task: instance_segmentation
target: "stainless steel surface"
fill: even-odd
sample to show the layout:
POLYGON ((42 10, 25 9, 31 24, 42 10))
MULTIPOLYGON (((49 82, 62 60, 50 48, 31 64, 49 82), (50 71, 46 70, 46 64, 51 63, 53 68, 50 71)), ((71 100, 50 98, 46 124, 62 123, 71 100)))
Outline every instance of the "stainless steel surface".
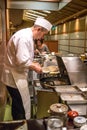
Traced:
POLYGON ((74 93, 70 93, 70 94, 65 93, 60 95, 61 99, 63 102, 67 102, 69 104, 82 104, 87 103, 87 101, 83 95, 81 94, 74 93))
POLYGON ((82 85, 80 84, 85 85, 87 84, 87 66, 83 63, 79 57, 62 57, 64 63, 68 73, 71 83, 72 84, 77 85, 79 88, 79 84, 82 85))
POLYGON ((87 114, 86 110, 87 104, 86 103, 84 104, 68 104, 69 108, 72 110, 74 110, 78 112, 80 116, 81 115, 86 116, 87 114))
POLYGON ((71 84, 74 85, 79 86, 77 87, 82 86, 87 86, 87 67, 82 61, 80 58, 81 57, 75 56, 57 56, 57 59, 60 70, 60 72, 62 76, 67 75, 67 78, 69 78, 71 84))
POLYGON ((67 85, 61 86, 63 85, 59 86, 55 86, 55 91, 58 93, 69 93, 67 94, 72 93, 83 93, 76 87, 78 86, 67 85))

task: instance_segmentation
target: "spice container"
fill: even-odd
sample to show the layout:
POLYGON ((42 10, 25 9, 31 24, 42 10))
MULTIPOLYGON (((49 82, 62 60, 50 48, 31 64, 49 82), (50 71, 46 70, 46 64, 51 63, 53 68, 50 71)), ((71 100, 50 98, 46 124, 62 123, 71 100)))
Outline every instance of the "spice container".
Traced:
POLYGON ((81 116, 77 116, 76 118, 75 116, 73 123, 74 121, 74 125, 77 127, 80 127, 86 123, 86 118, 81 116))

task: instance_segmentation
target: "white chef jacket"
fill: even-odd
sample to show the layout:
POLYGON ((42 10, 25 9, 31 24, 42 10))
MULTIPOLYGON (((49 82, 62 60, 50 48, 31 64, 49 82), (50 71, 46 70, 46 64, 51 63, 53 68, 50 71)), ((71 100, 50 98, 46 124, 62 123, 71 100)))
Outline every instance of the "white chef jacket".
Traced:
POLYGON ((19 73, 24 73, 28 71, 29 70, 29 66, 32 62, 34 57, 34 45, 33 36, 31 28, 28 28, 20 30, 13 35, 9 41, 7 47, 7 52, 5 58, 5 63, 2 76, 2 80, 4 83, 5 84, 9 86, 11 86, 15 88, 16 88, 16 86, 12 75, 10 70, 13 69, 17 71, 19 73))
POLYGON ((31 118, 30 117, 30 96, 28 90, 28 86, 26 85, 28 85, 26 81, 27 79, 27 73, 29 69, 29 64, 30 66, 32 62, 34 57, 34 47, 33 34, 31 28, 25 28, 27 29, 23 29, 17 32, 12 36, 7 45, 7 49, 6 52, 7 50, 5 57, 5 62, 3 71, 2 76, 2 82, 6 85, 10 86, 14 88, 18 88, 21 95, 25 111, 26 120, 27 119, 31 118), (29 99, 28 97, 29 95, 29 99))

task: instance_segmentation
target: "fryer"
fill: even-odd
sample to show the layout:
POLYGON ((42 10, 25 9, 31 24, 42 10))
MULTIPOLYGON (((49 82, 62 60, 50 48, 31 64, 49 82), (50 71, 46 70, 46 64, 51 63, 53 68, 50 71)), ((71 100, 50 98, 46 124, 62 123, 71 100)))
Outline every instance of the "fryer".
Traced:
POLYGON ((42 86, 42 87, 47 88, 55 88, 55 86, 64 85, 70 85, 71 84, 69 78, 67 71, 64 70, 64 73, 62 74, 60 69, 57 62, 56 55, 55 56, 51 56, 47 58, 44 62, 44 66, 43 67, 53 66, 57 66, 59 68, 58 71, 54 73, 48 73, 50 72, 46 73, 43 73, 39 75, 39 79, 42 86))

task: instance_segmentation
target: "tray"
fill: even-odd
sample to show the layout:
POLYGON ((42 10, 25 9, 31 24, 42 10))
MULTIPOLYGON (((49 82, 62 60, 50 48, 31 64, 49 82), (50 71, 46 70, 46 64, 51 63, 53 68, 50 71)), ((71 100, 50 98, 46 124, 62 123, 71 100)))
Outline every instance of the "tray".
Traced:
POLYGON ((79 114, 79 115, 83 116, 87 115, 87 107, 86 103, 84 104, 67 104, 71 110, 74 110, 78 112, 79 114))
POLYGON ((74 93, 69 93, 71 94, 67 93, 69 94, 62 93, 60 96, 62 101, 64 101, 70 104, 80 104, 87 103, 87 101, 84 96, 85 95, 74 93))
POLYGON ((83 92, 87 92, 87 87, 79 87, 79 89, 83 92))
POLYGON ((77 86, 63 85, 65 86, 55 86, 55 91, 58 93, 81 93, 81 92, 77 87, 77 86))

